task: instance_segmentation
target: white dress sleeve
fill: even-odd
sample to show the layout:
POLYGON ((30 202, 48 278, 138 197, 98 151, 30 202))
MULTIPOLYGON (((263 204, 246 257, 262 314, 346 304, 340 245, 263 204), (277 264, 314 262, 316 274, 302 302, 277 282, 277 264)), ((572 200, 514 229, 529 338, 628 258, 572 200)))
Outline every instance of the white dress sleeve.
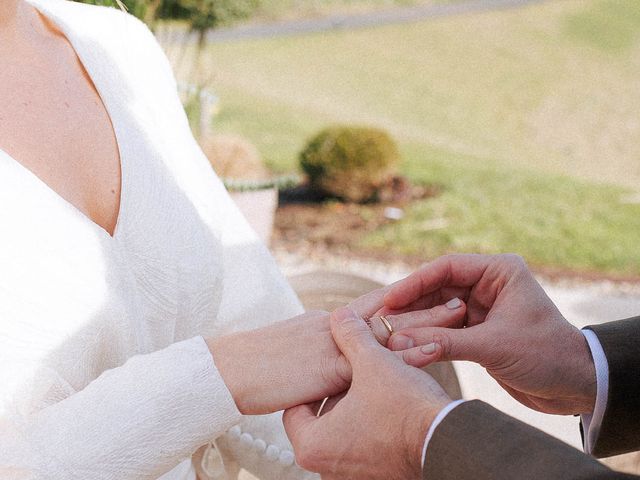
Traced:
POLYGON ((241 417, 229 392, 215 366, 211 355, 202 337, 195 337, 150 354, 133 356, 123 366, 106 371, 82 390, 63 400, 26 417, 5 412, 0 421, 0 477, 9 480, 57 480, 90 479, 100 480, 155 479, 192 454, 200 445, 217 436, 239 421, 241 417))
MULTIPOLYGON (((134 43, 138 49, 157 59, 154 77, 157 85, 160 79, 167 90, 161 94, 166 114, 162 117, 171 119, 173 135, 180 135, 182 170, 189 180, 190 192, 195 195, 194 204, 201 209, 202 219, 221 240, 222 247, 223 273, 221 301, 216 323, 221 332, 228 333, 258 328, 303 313, 303 307, 281 273, 267 248, 258 238, 230 198, 221 181, 215 174, 192 134, 176 91, 176 84, 170 64, 161 48, 149 30, 139 21, 132 19, 138 28, 130 27, 138 37, 134 43)), ((295 464, 291 445, 285 433, 281 418, 282 412, 269 415, 244 417, 240 423, 224 435, 211 437, 209 453, 222 458, 227 478, 236 478, 239 467, 248 470, 262 480, 319 479, 318 475, 303 470, 295 464)))

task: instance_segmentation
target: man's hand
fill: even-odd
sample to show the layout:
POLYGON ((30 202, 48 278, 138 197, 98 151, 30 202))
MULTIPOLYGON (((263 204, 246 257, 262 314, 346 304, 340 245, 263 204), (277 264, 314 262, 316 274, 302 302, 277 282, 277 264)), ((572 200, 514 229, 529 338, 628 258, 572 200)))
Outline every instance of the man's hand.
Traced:
POLYGON ((484 366, 503 388, 517 400, 533 409, 548 413, 564 414, 591 413, 594 407, 596 394, 595 368, 587 342, 580 331, 567 322, 534 278, 521 258, 514 255, 485 256, 479 255, 454 255, 439 258, 394 285, 385 296, 385 307, 399 315, 387 317, 402 323, 418 322, 425 315, 419 311, 445 302, 455 297, 465 300, 467 307, 466 316, 454 322, 431 321, 428 327, 402 329, 390 338, 389 347, 399 350, 415 345, 436 343, 439 347, 439 360, 469 360, 484 366))
MULTIPOLYGON (((400 480, 421 479, 421 456, 426 434, 436 415, 450 400, 438 384, 428 374, 407 365, 398 357, 377 343, 373 334, 362 319, 358 318, 349 308, 335 311, 331 318, 331 330, 336 343, 352 367, 352 384, 346 395, 334 402, 328 412, 316 418, 317 404, 297 406, 284 413, 284 425, 295 452, 298 464, 308 470, 320 473, 324 480, 368 479, 400 480)), ((426 360, 433 358, 433 350, 417 347, 408 351, 416 358, 422 357, 426 360)))

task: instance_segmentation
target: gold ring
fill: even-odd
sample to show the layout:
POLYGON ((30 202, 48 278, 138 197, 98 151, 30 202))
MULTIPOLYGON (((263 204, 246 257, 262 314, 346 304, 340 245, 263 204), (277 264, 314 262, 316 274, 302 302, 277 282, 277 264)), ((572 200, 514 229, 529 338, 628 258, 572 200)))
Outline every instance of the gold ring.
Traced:
POLYGON ((389 333, 390 336, 394 334, 393 328, 392 327, 390 323, 384 315, 380 315, 379 317, 385 327, 389 333))
POLYGON ((363 319, 367 326, 371 329, 372 329, 372 325, 371 320, 369 317, 363 317, 363 319))

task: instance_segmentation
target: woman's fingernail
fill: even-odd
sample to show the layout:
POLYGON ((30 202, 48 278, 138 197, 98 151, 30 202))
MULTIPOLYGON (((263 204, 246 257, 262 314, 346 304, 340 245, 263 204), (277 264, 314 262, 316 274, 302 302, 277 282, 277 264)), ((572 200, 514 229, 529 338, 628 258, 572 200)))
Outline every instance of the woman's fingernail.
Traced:
POLYGON ((420 351, 424 354, 434 354, 437 348, 437 344, 435 343, 431 343, 425 345, 420 348, 420 351))
POLYGON ((462 304, 461 300, 458 298, 454 298, 450 300, 445 304, 445 305, 447 309, 454 310, 459 308, 463 305, 462 304))
POLYGON ((394 350, 405 350, 411 348, 415 346, 414 340, 412 338, 401 335, 396 334, 392 336, 393 340, 392 342, 394 350))

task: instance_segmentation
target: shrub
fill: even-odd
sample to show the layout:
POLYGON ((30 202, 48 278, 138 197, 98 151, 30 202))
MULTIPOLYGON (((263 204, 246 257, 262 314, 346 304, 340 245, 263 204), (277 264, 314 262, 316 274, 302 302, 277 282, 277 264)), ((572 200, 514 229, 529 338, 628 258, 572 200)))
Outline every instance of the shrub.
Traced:
POLYGON ((397 145, 385 131, 374 128, 365 127, 335 126, 326 129, 310 140, 300 155, 300 164, 303 170, 308 176, 312 186, 327 194, 352 202, 364 202, 376 200, 380 189, 392 179, 399 159, 397 145))

